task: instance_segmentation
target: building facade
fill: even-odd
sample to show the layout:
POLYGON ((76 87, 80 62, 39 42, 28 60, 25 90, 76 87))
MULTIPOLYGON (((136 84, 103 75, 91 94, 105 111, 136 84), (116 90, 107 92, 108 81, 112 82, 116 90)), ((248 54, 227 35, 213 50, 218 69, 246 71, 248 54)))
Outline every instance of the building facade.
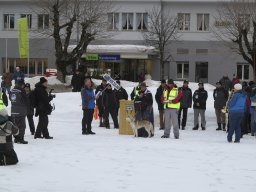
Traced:
MULTIPOLYGON (((170 47, 167 48, 167 53, 172 55, 172 59, 165 64, 165 78, 171 78, 178 80, 200 81, 214 83, 221 78, 225 73, 231 78, 234 73, 242 80, 249 80, 253 79, 253 74, 251 66, 244 61, 242 57, 238 55, 222 42, 217 39, 211 29, 218 27, 218 22, 215 18, 217 10, 223 1, 215 0, 112 0, 113 8, 106 16, 109 25, 106 30, 111 33, 111 38, 96 41, 92 43, 95 47, 91 49, 83 56, 82 63, 91 74, 97 73, 97 75, 107 72, 111 74, 120 73, 123 79, 137 81, 144 73, 149 73, 154 80, 160 80, 160 75, 159 58, 156 50, 150 48, 143 50, 145 43, 142 32, 147 30, 148 22, 148 13, 155 7, 161 8, 163 14, 168 13, 179 18, 179 39, 172 42, 170 47), (113 47, 106 49, 108 45, 113 47), (104 44, 106 47, 102 48, 104 44)), ((45 68, 55 68, 54 44, 50 37, 37 35, 36 30, 43 30, 50 27, 49 16, 34 12, 34 8, 29 1, 16 0, 0 0, 0 73, 7 71, 13 72, 15 66, 21 66, 22 70, 31 76, 44 74, 45 68), (17 34, 17 19, 23 17, 28 17, 29 39, 29 59, 19 59, 19 54, 17 34)))

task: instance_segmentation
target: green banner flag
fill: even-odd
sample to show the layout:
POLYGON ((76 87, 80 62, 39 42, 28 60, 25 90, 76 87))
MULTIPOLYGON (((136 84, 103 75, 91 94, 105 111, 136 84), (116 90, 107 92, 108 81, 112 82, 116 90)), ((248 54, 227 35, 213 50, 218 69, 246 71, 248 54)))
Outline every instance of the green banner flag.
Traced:
POLYGON ((28 50, 29 52, 28 43, 28 23, 27 18, 19 18, 21 19, 17 19, 18 29, 18 38, 19 50, 20 58, 28 58, 28 50))

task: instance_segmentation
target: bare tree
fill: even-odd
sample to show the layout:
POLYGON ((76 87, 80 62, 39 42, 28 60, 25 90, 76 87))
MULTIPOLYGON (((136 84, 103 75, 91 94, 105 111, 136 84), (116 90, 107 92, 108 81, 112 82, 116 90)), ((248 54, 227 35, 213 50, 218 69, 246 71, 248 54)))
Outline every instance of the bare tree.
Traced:
POLYGON ((173 40, 177 39, 178 25, 178 21, 177 17, 174 17, 169 14, 171 13, 164 13, 161 8, 158 8, 154 7, 148 14, 148 24, 147 31, 143 31, 143 36, 146 42, 147 43, 151 45, 156 47, 159 51, 160 63, 160 78, 164 78, 164 67, 166 62, 172 57, 171 53, 167 53, 166 49, 168 48, 173 40))
POLYGON ((73 65, 79 61, 81 57, 86 51, 89 44, 94 40, 100 37, 104 37, 107 27, 107 12, 111 11, 111 4, 103 0, 37 0, 32 3, 36 3, 38 8, 39 9, 35 10, 41 14, 45 14, 49 15, 50 24, 49 29, 41 30, 40 33, 44 35, 50 35, 54 39, 55 49, 56 62, 56 66, 59 72, 58 78, 62 81, 65 81, 66 71, 67 66, 73 65), (76 45, 72 51, 69 51, 69 46, 76 41, 76 45))
POLYGON ((218 38, 220 38, 224 43, 229 44, 226 42, 232 42, 231 47, 234 50, 240 55, 242 56, 244 60, 248 62, 252 66, 254 73, 254 80, 256 80, 256 0, 233 0, 229 2, 223 2, 220 8, 218 9, 216 19, 218 27, 214 31, 218 38))

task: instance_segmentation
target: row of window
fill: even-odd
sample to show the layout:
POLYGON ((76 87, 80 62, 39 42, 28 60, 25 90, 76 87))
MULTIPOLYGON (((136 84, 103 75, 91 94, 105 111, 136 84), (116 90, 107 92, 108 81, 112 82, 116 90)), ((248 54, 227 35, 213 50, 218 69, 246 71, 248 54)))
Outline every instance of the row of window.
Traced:
MULTIPOLYGON (((177 79, 189 79, 189 62, 177 62, 177 79)), ((249 64, 237 64, 237 77, 242 80, 249 80, 249 64)))
MULTIPOLYGON (((147 30, 148 26, 148 13, 108 13, 108 30, 120 30, 120 23, 121 25, 121 30, 147 30)), ((191 17, 190 13, 178 13, 178 29, 181 31, 190 31, 191 25, 191 17)), ((197 31, 209 31, 210 25, 209 27, 210 14, 197 14, 197 31)), ((15 29, 15 14, 3 14, 4 22, 4 30, 11 30, 15 29)), ((37 17, 37 24, 38 29, 45 29, 49 28, 49 15, 45 14, 38 14, 37 17)), ((238 24, 249 29, 250 27, 250 15, 246 14, 247 15, 241 15, 238 24)), ((31 29, 32 27, 32 14, 20 14, 20 18, 28 18, 28 28, 31 29)))
MULTIPOLYGON (((7 30, 11 30, 15 29, 15 14, 5 14, 3 15, 4 23, 4 29, 7 30)), ((38 16, 37 14, 37 19, 38 29, 45 29, 49 28, 49 15, 45 14, 39 14, 38 16)), ((32 27, 32 14, 22 14, 21 13, 20 18, 27 18, 28 24, 28 28, 31 29, 32 27)))

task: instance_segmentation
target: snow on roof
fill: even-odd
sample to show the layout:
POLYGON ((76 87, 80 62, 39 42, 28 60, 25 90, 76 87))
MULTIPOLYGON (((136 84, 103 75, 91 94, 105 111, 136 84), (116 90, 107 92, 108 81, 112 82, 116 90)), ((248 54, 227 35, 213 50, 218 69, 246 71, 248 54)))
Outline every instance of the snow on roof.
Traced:
MULTIPOLYGON (((142 53, 146 54, 144 53, 150 54, 156 52, 157 52, 157 50, 156 48, 152 46, 138 45, 123 44, 121 45, 88 45, 87 50, 88 53, 136 53, 134 54, 142 53)), ((68 47, 68 51, 70 52, 77 46, 75 45, 71 45, 68 47)))

